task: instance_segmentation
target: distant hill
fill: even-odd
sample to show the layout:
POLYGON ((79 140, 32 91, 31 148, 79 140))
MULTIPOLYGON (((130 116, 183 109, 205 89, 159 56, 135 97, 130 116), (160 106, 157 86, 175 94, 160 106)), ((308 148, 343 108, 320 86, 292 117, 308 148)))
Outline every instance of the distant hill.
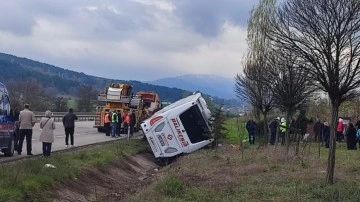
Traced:
POLYGON ((129 84, 133 86, 133 92, 142 91, 154 91, 158 93, 161 101, 167 101, 174 102, 195 91, 201 91, 208 98, 212 95, 214 104, 222 104, 236 111, 241 105, 232 92, 233 87, 232 80, 214 76, 204 75, 187 75, 180 77, 172 78, 168 78, 147 83, 133 80, 114 80, 87 75, 83 73, 70 70, 43 63, 36 61, 7 54, 0 53, 0 82, 6 84, 10 82, 14 82, 34 79, 38 81, 46 90, 57 95, 65 96, 69 95, 77 97, 77 89, 82 85, 89 85, 99 92, 104 92, 107 86, 113 82, 129 84))
POLYGON ((58 94, 67 94, 76 96, 75 92, 78 87, 82 85, 90 85, 95 89, 99 91, 104 91, 106 87, 109 83, 114 82, 125 83, 133 85, 133 92, 142 91, 154 91, 158 93, 161 100, 164 100, 172 102, 182 98, 186 91, 178 88, 172 88, 144 83, 137 81, 112 80, 88 75, 74 71, 54 66, 36 61, 7 54, 0 53, 0 82, 6 83, 12 81, 17 81, 31 79, 36 79, 45 88, 49 88, 56 89, 58 94))
POLYGON ((187 75, 165 78, 152 81, 143 81, 151 84, 164 86, 169 87, 174 87, 190 91, 199 91, 206 94, 213 96, 217 96, 218 98, 227 99, 235 99, 236 97, 234 90, 235 80, 232 78, 226 78, 218 76, 212 75, 208 75, 191 74, 187 75))

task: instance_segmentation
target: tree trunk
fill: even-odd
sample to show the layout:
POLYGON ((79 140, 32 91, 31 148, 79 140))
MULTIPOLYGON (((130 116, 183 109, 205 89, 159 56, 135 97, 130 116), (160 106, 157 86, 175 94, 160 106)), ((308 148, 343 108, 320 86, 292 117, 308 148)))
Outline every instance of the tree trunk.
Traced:
POLYGON ((326 182, 330 184, 333 184, 334 182, 334 173, 335 161, 336 141, 336 137, 338 117, 338 110, 339 106, 337 105, 332 104, 331 109, 331 125, 330 132, 329 147, 329 151, 327 169, 326 182))
POLYGON ((286 113, 286 129, 285 136, 286 152, 286 156, 288 155, 290 147, 290 127, 289 127, 291 122, 290 117, 291 117, 290 112, 290 111, 289 109, 286 113))
POLYGON ((268 125, 267 116, 267 112, 266 112, 264 113, 263 114, 264 118, 263 122, 264 120, 264 127, 263 125, 264 129, 264 133, 263 146, 267 146, 268 141, 269 137, 268 132, 268 125))
POLYGON ((253 108, 254 112, 254 116, 255 120, 260 121, 261 119, 261 113, 260 109, 256 108, 258 107, 253 106, 254 110, 253 108))
POLYGON ((295 137, 296 145, 295 152, 295 156, 298 156, 299 154, 300 140, 301 135, 300 134, 301 132, 297 130, 296 129, 295 137))

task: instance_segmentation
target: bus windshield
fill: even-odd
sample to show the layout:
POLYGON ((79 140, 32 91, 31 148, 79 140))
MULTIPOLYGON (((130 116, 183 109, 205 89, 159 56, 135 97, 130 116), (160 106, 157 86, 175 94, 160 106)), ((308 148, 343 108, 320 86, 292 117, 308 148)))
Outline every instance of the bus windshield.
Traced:
POLYGON ((188 135, 191 142, 191 143, 195 143, 210 139, 211 137, 211 132, 209 129, 205 119, 204 118, 198 106, 199 105, 194 105, 180 115, 180 119, 188 135))

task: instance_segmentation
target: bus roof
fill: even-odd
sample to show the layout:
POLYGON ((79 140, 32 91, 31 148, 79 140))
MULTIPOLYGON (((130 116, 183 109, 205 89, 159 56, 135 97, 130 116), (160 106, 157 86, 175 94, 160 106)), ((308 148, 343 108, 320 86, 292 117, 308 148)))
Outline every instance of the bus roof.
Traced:
POLYGON ((159 114, 160 114, 169 110, 170 109, 172 109, 181 105, 185 104, 189 102, 194 102, 200 98, 201 97, 201 93, 197 93, 192 95, 191 95, 185 98, 179 100, 171 104, 156 112, 154 115, 159 114))

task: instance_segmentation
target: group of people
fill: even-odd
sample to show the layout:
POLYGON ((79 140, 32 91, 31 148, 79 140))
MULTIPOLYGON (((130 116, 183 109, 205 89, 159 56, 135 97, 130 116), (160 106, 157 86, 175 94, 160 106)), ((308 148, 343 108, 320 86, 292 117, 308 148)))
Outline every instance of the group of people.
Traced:
POLYGON ((111 112, 108 110, 105 111, 104 120, 104 127, 106 135, 106 136, 110 136, 114 138, 117 137, 121 137, 121 134, 130 134, 130 136, 133 136, 134 128, 136 122, 136 118, 134 113, 132 110, 128 110, 123 112, 119 110, 115 110, 111 112))
MULTIPOLYGON (((16 123, 17 127, 15 141, 15 145, 14 149, 17 151, 18 155, 21 155, 23 146, 23 142, 26 137, 26 143, 27 155, 32 155, 32 141, 33 127, 35 126, 36 120, 34 113, 30 109, 30 104, 24 104, 24 110, 20 111, 18 120, 16 123)), ((51 153, 52 144, 54 140, 55 121, 52 117, 52 113, 49 109, 45 113, 44 117, 42 117, 39 124, 41 129, 39 140, 42 144, 43 157, 49 157, 51 153)), ((74 145, 74 134, 75 122, 78 118, 73 112, 73 108, 70 108, 68 113, 64 115, 63 119, 62 119, 65 132, 65 147, 67 148, 69 145, 69 136, 72 148, 74 145)))
MULTIPOLYGON (((276 134, 279 133, 279 135, 278 137, 280 142, 283 144, 285 143, 286 122, 285 118, 282 118, 278 117, 270 123, 269 127, 271 136, 270 137, 270 144, 274 145, 276 140, 276 134)), ((246 128, 248 132, 249 138, 249 144, 255 144, 255 138, 257 131, 257 125, 253 118, 251 118, 247 121, 246 126, 246 128)))
MULTIPOLYGON (((273 145, 276 143, 276 136, 278 133, 278 142, 280 142, 283 146, 285 143, 285 139, 286 139, 285 135, 287 130, 289 130, 289 135, 290 141, 295 141, 295 134, 299 134, 301 138, 308 139, 305 134, 306 134, 307 130, 307 119, 301 116, 300 116, 297 120, 293 119, 291 121, 288 127, 287 122, 285 118, 282 118, 278 117, 271 121, 269 125, 270 133, 270 144, 273 145)), ((314 128, 314 140, 316 141, 320 141, 327 149, 329 146, 330 130, 329 123, 327 122, 321 123, 321 125, 319 125, 320 121, 318 120, 314 125, 313 130, 314 128)))
POLYGON ((270 132, 270 144, 273 145, 275 144, 276 140, 276 134, 279 133, 278 138, 282 145, 286 144, 285 143, 286 124, 286 119, 284 118, 277 117, 276 119, 271 122, 269 126, 270 132))
POLYGON ((314 124, 313 126, 314 136, 314 141, 322 143, 321 144, 321 146, 325 146, 325 148, 329 148, 330 136, 330 127, 328 122, 327 121, 321 122, 319 118, 318 118, 314 124))
MULTIPOLYGON (((276 143, 276 136, 278 133, 278 140, 283 146, 285 142, 285 134, 287 130, 289 130, 290 138, 294 137, 295 131, 305 138, 304 136, 307 131, 307 120, 300 117, 298 120, 293 119, 288 127, 285 118, 276 117, 269 125, 270 133, 270 138, 269 142, 272 146, 276 143)), ((352 123, 344 124, 344 119, 340 118, 337 124, 336 142, 346 141, 348 150, 357 150, 357 143, 359 143, 359 149, 360 147, 360 119, 355 125, 352 123)), ((321 122, 320 119, 317 119, 313 126, 314 136, 314 141, 319 142, 326 148, 329 148, 330 142, 330 127, 328 121, 321 122)), ((248 132, 249 136, 249 144, 255 144, 255 136, 257 129, 257 124, 251 117, 246 124, 246 128, 248 132)))
MULTIPOLYGON (((17 114, 15 119, 16 123, 15 144, 14 149, 20 156, 22 153, 23 143, 26 138, 26 143, 27 155, 32 155, 32 143, 33 127, 35 126, 36 120, 34 113, 30 109, 30 105, 25 103, 23 111, 16 110, 15 114, 17 114)), ((130 134, 130 136, 133 136, 135 124, 136 124, 136 118, 133 110, 128 110, 124 111, 116 110, 112 111, 106 110, 104 118, 104 125, 106 136, 117 137, 121 137, 121 134, 130 134)), ((52 145, 54 138, 55 122, 52 116, 52 112, 49 110, 47 110, 44 115, 41 119, 39 123, 41 130, 39 140, 42 144, 43 156, 47 157, 50 156, 52 145)), ((65 146, 66 148, 74 146, 74 139, 75 121, 79 119, 74 113, 71 107, 68 112, 63 116, 62 121, 64 127, 65 133, 65 146)))
MULTIPOLYGON (((348 124, 344 124, 344 120, 340 117, 336 128, 336 141, 339 143, 345 141, 347 145, 347 149, 350 150, 356 150, 357 148, 357 144, 359 141, 359 149, 360 147, 360 121, 357 122, 356 125, 350 122, 348 124)), ((330 134, 330 130, 328 122, 325 122, 321 123, 319 119, 318 119, 316 123, 314 125, 315 141, 319 140, 321 142, 325 144, 325 147, 329 147, 330 134)))

